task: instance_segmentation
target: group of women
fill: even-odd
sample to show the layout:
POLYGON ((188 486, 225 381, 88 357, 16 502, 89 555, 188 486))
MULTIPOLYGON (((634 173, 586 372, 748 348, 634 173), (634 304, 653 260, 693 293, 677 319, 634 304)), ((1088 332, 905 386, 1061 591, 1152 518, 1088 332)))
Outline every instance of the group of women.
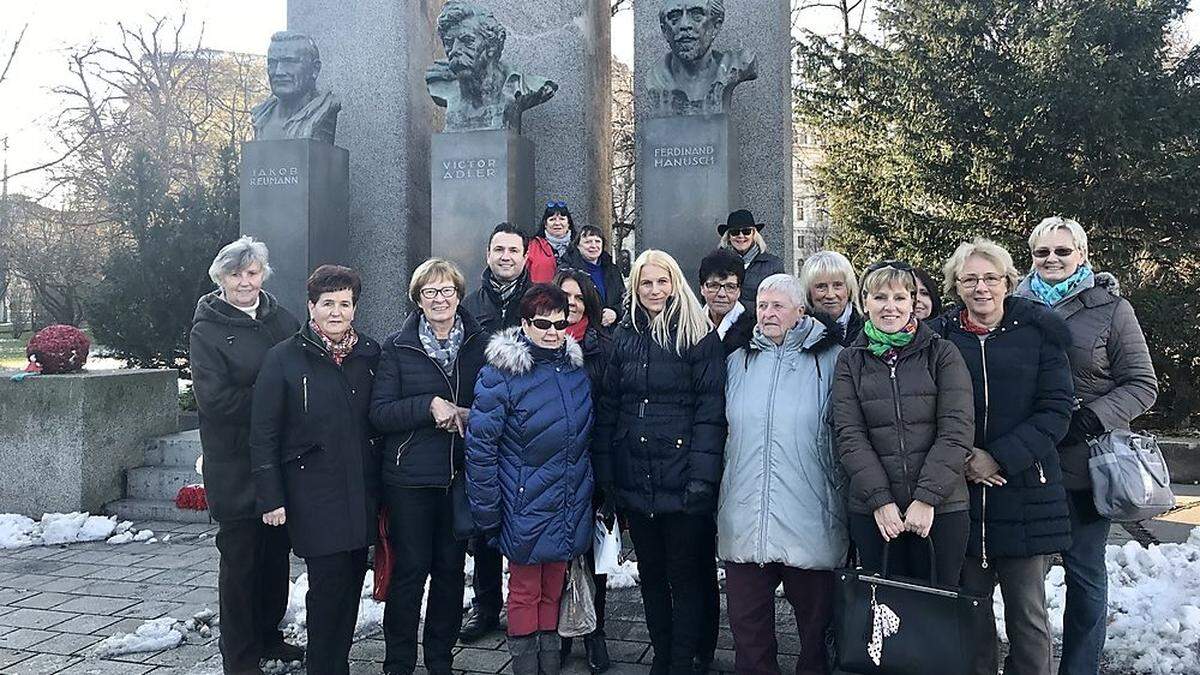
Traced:
MULTIPOLYGON (((998 583, 1005 600, 1006 673, 1044 674, 1053 668, 1043 579, 1051 553, 1062 552, 1068 587, 1060 673, 1098 673, 1105 628, 1104 542, 1109 526, 1092 507, 1085 441, 1128 424, 1153 404, 1157 385, 1141 329, 1111 276, 1093 272, 1083 228, 1061 217, 1040 222, 1029 238, 1031 269, 1023 278, 1006 250, 982 238, 960 245, 942 269, 943 283, 901 261, 880 261, 858 275, 844 255, 827 251, 809 256, 798 278, 778 272, 752 276, 771 256, 749 212, 731 214, 721 233, 734 262, 706 259, 697 282, 722 309, 702 304, 674 259, 664 251, 646 250, 632 264, 628 294, 604 250, 603 232, 543 219, 542 231, 509 255, 528 276, 515 308, 520 323, 488 333, 465 308, 465 279, 453 262, 431 258, 413 272, 408 291, 415 310, 383 344, 357 332, 352 324, 362 284, 352 269, 323 265, 308 279, 309 321, 299 328, 260 286, 269 271, 265 247, 245 238, 222 249, 211 270, 218 287, 200 306, 227 318, 216 331, 197 314, 192 353, 209 484, 245 473, 254 480, 225 495, 209 486, 220 527, 222 611, 245 612, 249 655, 262 655, 278 643, 276 603, 225 603, 227 578, 254 596, 275 594, 274 529, 284 524, 309 571, 309 673, 346 673, 361 584, 382 503, 395 562, 385 615, 386 673, 413 673, 424 590, 424 666, 430 673, 449 673, 462 615, 465 520, 509 561, 507 642, 515 675, 557 674, 565 651, 556 628, 568 563, 590 552, 596 517, 623 519, 634 546, 655 674, 703 673, 711 665, 720 610, 715 559, 723 561, 737 673, 778 673, 774 591, 780 584, 795 613, 800 649, 796 673, 826 673, 835 576, 851 554, 865 568, 932 580, 989 596, 998 583), (736 293, 754 317, 753 329, 733 349, 713 323, 736 293), (240 528, 253 532, 253 543, 226 550, 221 536, 240 528)), ((996 673, 1000 664, 995 633, 978 646, 975 673, 996 673)), ((601 672, 609 659, 588 645, 589 666, 601 672)), ((257 666, 233 665, 226 653, 226 672, 257 672, 257 666)))

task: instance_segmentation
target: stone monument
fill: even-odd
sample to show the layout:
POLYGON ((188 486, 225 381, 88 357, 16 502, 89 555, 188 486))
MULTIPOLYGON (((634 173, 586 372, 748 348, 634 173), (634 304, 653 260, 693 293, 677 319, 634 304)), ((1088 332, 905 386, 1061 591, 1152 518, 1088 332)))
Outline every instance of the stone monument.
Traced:
POLYGON ((471 286, 480 278, 488 236, 494 224, 506 220, 530 229, 534 216, 534 143, 520 135, 522 112, 554 97, 559 85, 544 78, 518 73, 502 59, 507 31, 489 9, 461 0, 447 1, 437 19, 437 30, 446 54, 445 60, 435 60, 426 73, 427 88, 434 103, 447 109, 445 131, 432 136, 430 176, 431 180, 432 255, 448 258, 461 265, 471 286))
POLYGON ((340 101, 333 93, 316 89, 322 62, 314 39, 293 30, 273 34, 266 59, 272 96, 251 110, 255 141, 243 143, 240 182, 241 231, 267 243, 275 272, 268 285, 284 305, 298 317, 306 317, 305 281, 313 268, 326 263, 348 263, 348 211, 349 151, 334 145, 340 101))
POLYGON ((735 208, 749 208, 769 215, 764 221, 790 234, 790 71, 787 0, 757 0, 753 3, 730 0, 664 0, 635 4, 635 116, 637 124, 637 193, 639 220, 638 248, 658 248, 672 253, 690 280, 694 277, 701 258, 719 243, 715 227, 735 208), (763 93, 761 81, 754 84, 754 103, 731 113, 732 96, 740 83, 760 79, 759 55, 765 52, 773 58, 768 93, 763 93), (780 98, 787 114, 776 122, 785 135, 777 141, 757 117, 751 125, 743 124, 742 117, 755 118, 757 109, 767 104, 773 111, 777 104, 764 98, 780 98), (743 48, 722 48, 717 42, 725 27, 727 6, 740 10, 735 25, 744 24, 736 33, 743 48), (750 197, 748 186, 757 191, 757 183, 786 184, 786 199, 750 197), (779 154, 778 174, 766 176, 753 153, 761 151, 779 154), (759 150, 766 143, 778 146, 759 150), (663 38, 670 49, 661 49, 663 38), (781 21, 782 30, 772 26, 781 21))

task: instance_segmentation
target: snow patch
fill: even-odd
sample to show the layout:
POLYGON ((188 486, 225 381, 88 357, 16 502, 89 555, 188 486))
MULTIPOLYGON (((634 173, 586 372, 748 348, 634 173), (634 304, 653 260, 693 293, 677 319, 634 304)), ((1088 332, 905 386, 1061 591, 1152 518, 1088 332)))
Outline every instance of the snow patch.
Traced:
POLYGON ((118 634, 105 639, 95 646, 92 651, 93 655, 102 658, 109 658, 131 654, 158 651, 178 647, 185 639, 185 629, 181 622, 169 616, 145 622, 131 634, 118 634))
MULTIPOLYGON (((41 520, 37 521, 19 514, 0 514, 0 549, 14 549, 35 546, 50 546, 80 542, 101 541, 120 543, 138 539, 145 531, 133 533, 131 521, 118 522, 115 517, 94 515, 84 512, 43 514, 41 520)), ((154 533, 148 533, 147 540, 154 533)))

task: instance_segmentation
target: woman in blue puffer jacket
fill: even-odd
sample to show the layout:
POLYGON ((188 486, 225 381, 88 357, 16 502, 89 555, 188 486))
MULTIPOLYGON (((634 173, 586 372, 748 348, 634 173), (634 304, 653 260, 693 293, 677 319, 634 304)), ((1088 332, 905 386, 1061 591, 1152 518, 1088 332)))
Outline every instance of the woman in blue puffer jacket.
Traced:
POLYGON ((466 458, 467 493, 475 523, 509 561, 508 640, 514 675, 558 675, 560 663, 557 617, 568 562, 586 552, 591 545, 593 476, 588 442, 593 420, 591 388, 580 345, 566 333, 568 298, 557 286, 538 284, 528 289, 521 302, 521 326, 508 329, 492 337, 486 350, 487 365, 481 370, 468 420, 466 458))

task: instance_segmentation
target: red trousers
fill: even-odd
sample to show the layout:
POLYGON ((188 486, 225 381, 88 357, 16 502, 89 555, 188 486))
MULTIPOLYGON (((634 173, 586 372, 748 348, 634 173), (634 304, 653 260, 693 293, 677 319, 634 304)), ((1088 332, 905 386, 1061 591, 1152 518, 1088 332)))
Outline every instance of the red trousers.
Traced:
POLYGON ((568 563, 562 562, 522 565, 509 561, 508 613, 508 635, 516 637, 528 635, 541 631, 556 631, 558 622, 559 609, 568 563))

